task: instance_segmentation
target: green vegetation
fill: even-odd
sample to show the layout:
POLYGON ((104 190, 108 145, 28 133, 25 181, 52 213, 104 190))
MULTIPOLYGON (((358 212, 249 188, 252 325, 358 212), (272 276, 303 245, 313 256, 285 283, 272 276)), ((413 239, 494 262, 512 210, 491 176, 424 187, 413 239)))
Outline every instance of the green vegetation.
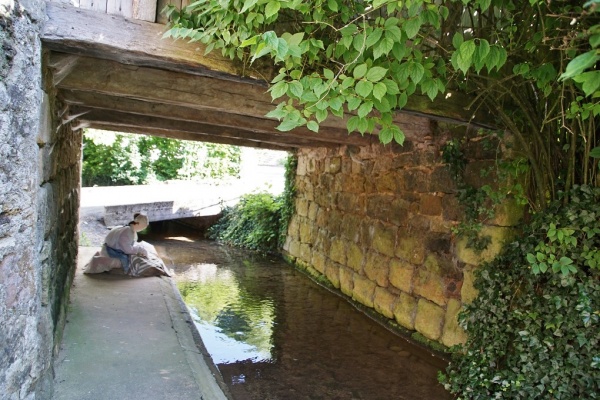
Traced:
POLYGON ((448 372, 441 378, 447 389, 465 399, 600 399, 600 264, 600 188, 576 187, 570 195, 571 202, 565 207, 560 199, 552 203, 544 214, 535 215, 531 224, 525 225, 523 235, 519 240, 507 245, 499 257, 479 268, 476 283, 479 295, 472 304, 468 305, 459 318, 470 335, 467 344, 457 352, 448 372))
POLYGON ((175 179, 218 178, 238 175, 240 171, 240 151, 239 147, 176 140, 157 137, 104 131, 88 130, 84 136, 82 172, 82 186, 136 185, 175 179))
POLYGON ((403 142, 404 134, 393 122, 392 113, 407 106, 411 98, 426 96, 432 100, 458 92, 473 99, 466 107, 474 113, 485 110, 490 115, 485 122, 509 133, 515 138, 518 155, 528 161, 529 202, 534 209, 542 209, 561 191, 566 191, 575 184, 595 184, 598 180, 598 160, 600 149, 596 128, 600 111, 600 72, 594 68, 599 59, 600 27, 597 16, 600 0, 579 1, 449 0, 434 2, 427 0, 369 0, 360 2, 344 0, 289 1, 271 0, 198 0, 181 10, 168 6, 165 11, 171 20, 171 28, 165 35, 206 43, 208 52, 218 48, 225 56, 239 59, 251 66, 256 59, 269 57, 278 69, 269 89, 273 98, 282 100, 269 115, 282 120, 278 128, 284 131, 303 125, 317 132, 321 122, 330 115, 341 117, 348 111, 347 129, 363 134, 377 132, 382 143, 403 142))
POLYGON ((289 156, 286 162, 286 178, 284 192, 278 196, 274 196, 268 193, 257 193, 244 195, 238 204, 233 207, 226 208, 218 222, 209 229, 209 237, 234 246, 245 248, 265 254, 277 253, 283 244, 287 231, 289 220, 293 214, 294 206, 294 183, 297 160, 295 156, 289 156))

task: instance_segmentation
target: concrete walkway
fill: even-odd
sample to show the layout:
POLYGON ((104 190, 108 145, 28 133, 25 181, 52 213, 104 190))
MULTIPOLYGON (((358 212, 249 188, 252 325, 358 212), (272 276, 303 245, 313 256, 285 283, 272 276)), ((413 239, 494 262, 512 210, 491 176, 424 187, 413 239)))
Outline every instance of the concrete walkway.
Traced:
POLYGON ((82 268, 98 248, 80 246, 77 272, 71 292, 71 300, 62 344, 55 365, 55 400, 141 400, 178 399, 226 400, 228 396, 222 391, 220 377, 210 362, 206 362, 207 353, 199 342, 193 323, 171 279, 154 277, 148 278, 134 278, 113 274, 83 275, 82 268))

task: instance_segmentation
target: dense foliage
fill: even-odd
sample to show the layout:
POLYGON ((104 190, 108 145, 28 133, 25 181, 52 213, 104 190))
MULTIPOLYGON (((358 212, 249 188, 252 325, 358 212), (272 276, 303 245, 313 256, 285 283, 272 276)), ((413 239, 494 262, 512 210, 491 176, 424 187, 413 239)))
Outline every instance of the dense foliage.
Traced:
POLYGON ((211 178, 220 178, 228 176, 238 176, 240 169, 240 151, 239 147, 183 141, 150 136, 127 134, 116 134, 111 132, 88 130, 83 139, 82 186, 98 186, 147 184, 151 182, 178 179, 211 178))
POLYGON ((280 196, 274 196, 268 193, 262 193, 248 194, 242 197, 239 203, 233 207, 226 208, 218 222, 209 229, 209 237, 231 245, 245 248, 262 253, 276 253, 282 246, 286 236, 289 221, 294 212, 295 189, 294 185, 297 160, 295 156, 289 156, 286 162, 285 186, 284 191, 280 196))
POLYGON ((457 91, 471 96, 473 100, 466 108, 488 111, 491 120, 485 121, 511 133, 517 140, 517 155, 529 162, 531 203, 534 208, 542 208, 561 191, 577 184, 594 184, 598 179, 598 160, 589 156, 600 157, 599 138, 596 133, 600 111, 600 73, 595 66, 599 59, 600 29, 598 22, 599 0, 582 1, 450 0, 435 2, 428 0, 368 0, 364 1, 336 0, 198 0, 181 10, 166 8, 172 24, 167 36, 207 43, 207 50, 220 49, 224 55, 251 63, 261 57, 270 57, 279 69, 269 88, 273 99, 281 101, 269 115, 282 120, 279 129, 287 131, 303 124, 317 132, 321 122, 331 114, 340 117, 349 112, 348 131, 377 132, 382 143, 403 142, 404 134, 392 121, 392 113, 407 106, 409 98, 421 95, 434 99, 457 91))
POLYGON ((468 342, 450 366, 448 373, 443 379, 448 389, 465 399, 591 399, 600 398, 600 241, 600 188, 576 187, 571 196, 571 201, 567 207, 559 200, 550 205, 546 213, 539 214, 525 227, 523 237, 506 247, 499 257, 479 269, 476 284, 480 294, 459 317, 469 334, 468 342), (539 267, 544 261, 548 267, 539 267))

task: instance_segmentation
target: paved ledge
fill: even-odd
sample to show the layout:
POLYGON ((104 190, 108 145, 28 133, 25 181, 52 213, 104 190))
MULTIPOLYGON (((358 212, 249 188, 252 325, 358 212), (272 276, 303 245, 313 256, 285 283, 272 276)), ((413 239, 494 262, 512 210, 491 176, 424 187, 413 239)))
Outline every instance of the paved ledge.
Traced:
POLYGON ((197 332, 171 278, 134 278, 113 274, 85 275, 81 272, 84 265, 98 248, 94 247, 80 247, 76 274, 71 292, 71 298, 63 340, 58 356, 55 361, 55 389, 54 400, 108 400, 113 399, 144 400, 179 399, 228 400, 222 380, 202 345, 198 340, 197 332))

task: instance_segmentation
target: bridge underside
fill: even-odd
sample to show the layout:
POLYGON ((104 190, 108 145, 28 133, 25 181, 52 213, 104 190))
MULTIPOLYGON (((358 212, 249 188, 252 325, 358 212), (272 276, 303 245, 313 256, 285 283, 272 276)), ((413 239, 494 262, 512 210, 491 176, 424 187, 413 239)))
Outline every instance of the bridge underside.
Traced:
MULTIPOLYGON (((42 35, 43 46, 46 52, 45 63, 50 73, 48 83, 56 89, 57 96, 65 106, 63 121, 75 121, 75 129, 88 127, 182 139, 282 150, 305 147, 334 147, 342 144, 364 146, 378 141, 376 135, 361 136, 357 134, 348 135, 343 119, 331 118, 324 121, 318 134, 303 127, 287 132, 276 131, 278 121, 264 117, 274 107, 264 79, 256 79, 257 76, 269 77, 271 70, 245 72, 243 66, 214 54, 204 55, 203 44, 163 39, 164 25, 99 13, 49 1, 47 7, 48 20, 42 35)), ((435 118, 466 122, 470 119, 469 113, 456 105, 456 101, 439 103, 423 102, 418 99, 412 106, 417 110, 427 108, 426 114, 435 118)), ((428 124, 421 110, 396 115, 397 124, 407 132, 419 132, 419 125, 428 124)))

